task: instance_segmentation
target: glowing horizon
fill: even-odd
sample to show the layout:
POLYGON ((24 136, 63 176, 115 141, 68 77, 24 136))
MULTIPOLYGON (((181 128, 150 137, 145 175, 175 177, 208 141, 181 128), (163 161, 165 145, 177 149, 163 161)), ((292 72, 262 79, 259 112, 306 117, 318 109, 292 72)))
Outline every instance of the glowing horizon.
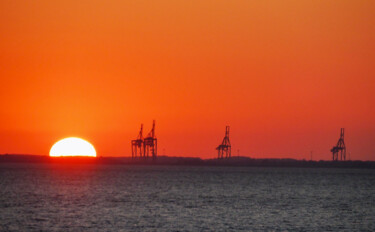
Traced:
POLYGON ((144 122, 144 135, 150 131, 152 120, 156 120, 156 135, 158 139, 158 153, 173 156, 188 156, 211 158, 217 156, 215 148, 222 142, 226 125, 231 127, 230 137, 233 153, 258 158, 284 158, 309 159, 312 151, 314 160, 329 160, 332 156, 330 151, 339 138, 341 128, 345 128, 345 142, 352 159, 375 160, 375 35, 375 1, 315 1, 311 0, 229 1, 174 1, 170 0, 144 1, 48 1, 21 1, 2 1, 0 19, 0 153, 49 154, 50 144, 67 135, 79 135, 93 143, 98 154, 113 156, 131 156, 130 140, 137 138, 140 124, 144 122))

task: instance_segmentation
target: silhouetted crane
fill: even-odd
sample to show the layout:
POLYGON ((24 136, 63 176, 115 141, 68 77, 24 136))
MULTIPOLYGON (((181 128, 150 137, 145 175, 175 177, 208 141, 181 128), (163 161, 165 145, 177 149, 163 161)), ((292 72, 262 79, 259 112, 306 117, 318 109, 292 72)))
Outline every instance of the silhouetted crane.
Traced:
POLYGON ((338 161, 338 155, 340 151, 340 160, 346 160, 346 148, 344 140, 344 128, 341 128, 340 135, 340 137, 338 141, 336 146, 335 146, 331 149, 332 155, 332 160, 334 161, 338 161))
POLYGON ((224 152, 225 154, 225 158, 230 158, 231 156, 231 144, 229 138, 229 126, 226 126, 226 129, 225 136, 222 142, 216 149, 217 151, 218 149, 218 159, 220 159, 224 158, 224 152))
POLYGON ((150 152, 152 157, 154 159, 158 158, 157 157, 157 139, 155 136, 155 120, 153 120, 153 125, 152 129, 147 136, 143 141, 143 145, 144 149, 143 148, 144 156, 145 157, 149 158, 150 152))
POLYGON ((137 139, 131 141, 132 154, 132 158, 141 157, 142 157, 143 152, 142 152, 144 140, 143 142, 143 124, 141 124, 140 132, 139 133, 137 139))

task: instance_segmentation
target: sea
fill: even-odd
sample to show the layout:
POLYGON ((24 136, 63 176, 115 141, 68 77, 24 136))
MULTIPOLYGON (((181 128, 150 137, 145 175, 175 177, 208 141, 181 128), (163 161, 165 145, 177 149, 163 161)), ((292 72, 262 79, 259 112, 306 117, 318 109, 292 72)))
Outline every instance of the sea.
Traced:
POLYGON ((21 164, 1 163, 0 168, 0 231, 375 231, 375 170, 371 169, 303 168, 183 166, 157 166, 86 164, 35 164, 25 163, 21 164))

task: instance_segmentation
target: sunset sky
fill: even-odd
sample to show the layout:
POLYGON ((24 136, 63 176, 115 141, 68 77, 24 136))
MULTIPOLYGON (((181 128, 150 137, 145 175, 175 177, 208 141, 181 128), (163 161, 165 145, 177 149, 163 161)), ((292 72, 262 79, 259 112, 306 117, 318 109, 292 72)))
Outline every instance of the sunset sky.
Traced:
POLYGON ((347 150, 352 159, 375 160, 375 0, 292 1, 210 0, 100 1, 0 0, 0 153, 19 153, 47 155, 52 145, 59 139, 72 136, 84 138, 92 143, 100 156, 127 156, 131 155, 130 140, 136 138, 142 122, 146 134, 151 129, 152 119, 156 119, 156 133, 159 144, 159 155, 211 158, 216 156, 216 146, 222 141, 226 125, 230 125, 233 154, 240 150, 240 155, 258 158, 284 158, 309 159, 312 150, 314 159, 331 159, 330 149, 338 140, 341 127, 345 127, 347 150))

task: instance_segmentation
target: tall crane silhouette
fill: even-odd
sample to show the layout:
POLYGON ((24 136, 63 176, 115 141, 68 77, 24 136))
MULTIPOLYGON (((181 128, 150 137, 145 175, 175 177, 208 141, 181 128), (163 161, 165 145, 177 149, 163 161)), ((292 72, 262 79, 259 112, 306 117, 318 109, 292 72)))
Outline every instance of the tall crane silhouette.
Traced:
POLYGON ((344 128, 341 128, 340 135, 340 137, 336 145, 331 149, 332 155, 332 160, 334 161, 338 161, 339 157, 339 152, 340 154, 340 160, 346 160, 346 148, 344 140, 344 128))
POLYGON ((226 129, 225 136, 222 142, 216 149, 218 152, 218 159, 223 159, 225 153, 225 158, 230 158, 231 156, 231 144, 229 138, 229 126, 226 126, 226 129))
POLYGON ((139 132, 138 136, 135 140, 131 140, 132 156, 133 157, 131 158, 142 157, 143 153, 142 151, 143 149, 143 124, 141 124, 140 132, 139 132))
POLYGON ((153 120, 153 125, 152 129, 147 136, 148 137, 145 137, 143 141, 143 145, 144 149, 143 148, 144 156, 144 157, 148 158, 151 155, 154 160, 157 158, 157 139, 155 136, 155 120, 153 120))

